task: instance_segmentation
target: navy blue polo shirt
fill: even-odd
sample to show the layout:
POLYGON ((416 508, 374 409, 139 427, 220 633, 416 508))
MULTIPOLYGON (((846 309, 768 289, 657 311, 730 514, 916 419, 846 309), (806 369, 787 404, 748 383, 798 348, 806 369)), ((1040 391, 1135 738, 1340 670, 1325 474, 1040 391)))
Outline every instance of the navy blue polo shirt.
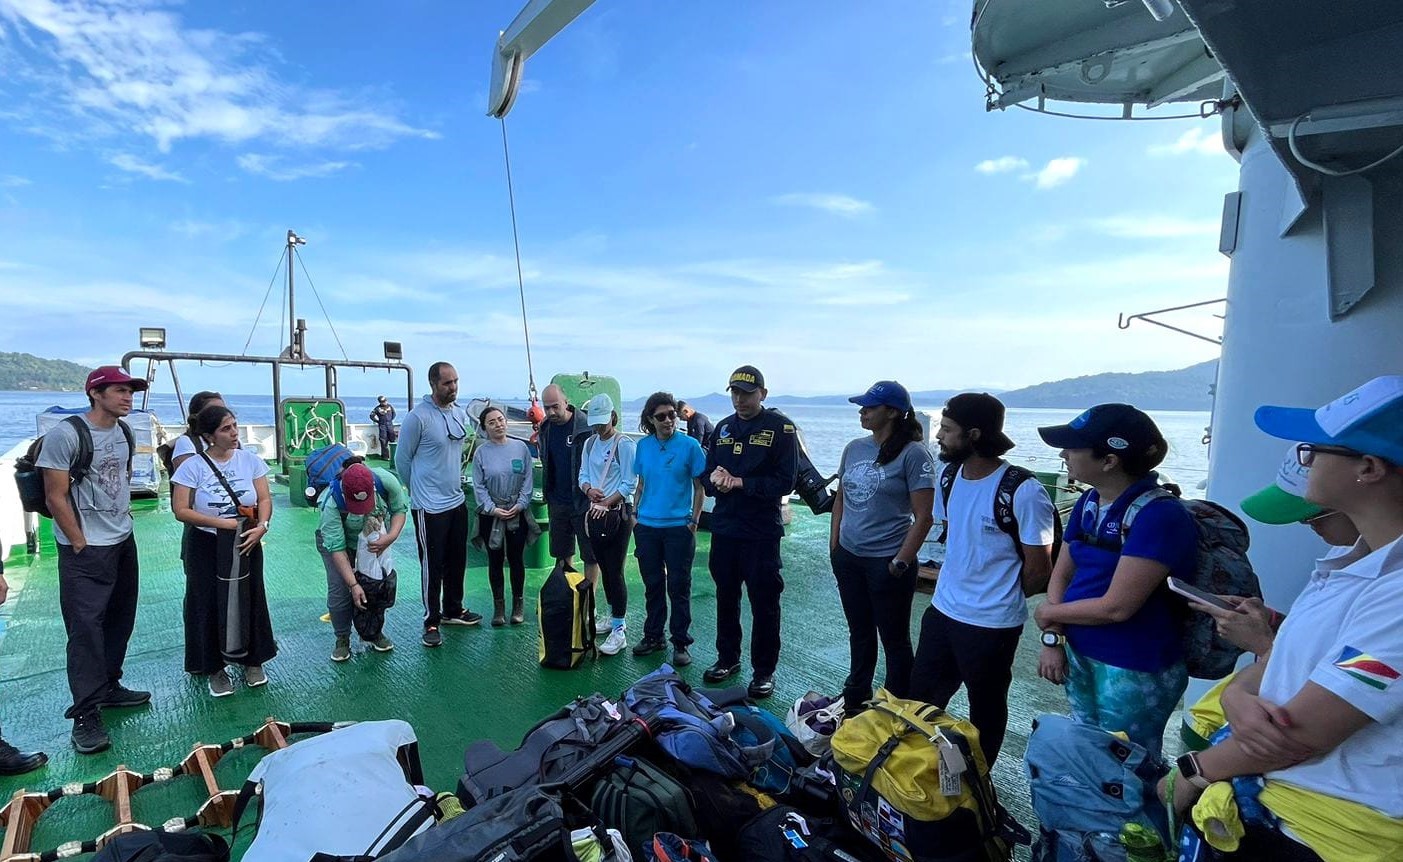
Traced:
MULTIPOLYGON (((1094 489, 1083 494, 1072 511, 1063 541, 1076 567, 1063 599, 1064 603, 1105 596, 1121 556, 1147 558, 1168 566, 1170 576, 1186 578, 1195 570, 1197 555, 1197 529, 1188 510, 1177 499, 1161 499, 1150 502, 1134 516, 1129 534, 1122 535, 1122 515, 1134 499, 1157 486, 1158 475, 1152 474, 1124 491, 1104 512, 1094 489), (1091 534, 1101 546, 1086 541, 1091 534)), ((1139 610, 1124 622, 1093 626, 1067 624, 1064 631, 1071 646, 1082 656, 1113 666, 1144 672, 1159 672, 1183 659, 1182 602, 1175 603, 1165 584, 1156 588, 1139 610)))

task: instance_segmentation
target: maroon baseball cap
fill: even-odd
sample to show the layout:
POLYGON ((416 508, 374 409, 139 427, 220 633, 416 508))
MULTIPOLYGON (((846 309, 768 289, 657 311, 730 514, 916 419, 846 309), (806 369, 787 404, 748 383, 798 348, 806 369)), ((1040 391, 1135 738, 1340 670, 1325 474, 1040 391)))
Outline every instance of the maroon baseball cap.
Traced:
POLYGON ((376 493, 374 476, 369 468, 361 462, 349 466, 341 473, 340 482, 346 510, 349 514, 362 516, 372 513, 376 506, 376 493))
POLYGON ((117 384, 129 384, 134 391, 144 391, 148 389, 148 383, 145 379, 131 377, 119 366, 102 366, 95 369, 88 375, 85 386, 85 392, 98 387, 117 384))

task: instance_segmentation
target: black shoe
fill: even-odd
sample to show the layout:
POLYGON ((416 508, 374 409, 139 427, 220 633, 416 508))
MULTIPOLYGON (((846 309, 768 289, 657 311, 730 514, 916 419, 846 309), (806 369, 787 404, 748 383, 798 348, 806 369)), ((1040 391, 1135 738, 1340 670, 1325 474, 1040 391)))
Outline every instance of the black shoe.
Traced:
POLYGON ((455 614, 443 614, 442 621, 444 625, 453 625, 470 626, 477 625, 481 622, 483 618, 482 614, 465 609, 455 614))
POLYGON ((672 659, 672 665, 676 668, 686 667, 692 663, 692 658, 687 647, 674 647, 672 659))
POLYGON ((748 685, 747 690, 748 696, 752 699, 764 699, 773 695, 775 687, 774 679, 772 675, 761 675, 757 674, 748 685))
POLYGON ((435 648, 441 645, 442 641, 441 633, 437 627, 429 627, 424 630, 422 637, 422 642, 425 647, 435 648))
POLYGON ((644 639, 633 648, 632 653, 635 657, 643 657, 666 649, 666 643, 660 640, 654 640, 644 639))
POLYGON ((715 683, 723 681, 739 673, 741 669, 740 662, 728 664, 718 660, 715 664, 705 670, 703 674, 703 681, 710 683, 715 683))
POLYGON ((110 738, 104 726, 99 712, 95 711, 75 717, 71 737, 75 749, 82 754, 93 754, 107 749, 110 745, 110 738))
POLYGON ((33 771, 45 765, 48 760, 47 755, 42 752, 32 752, 26 753, 18 751, 14 746, 0 739, 0 775, 19 775, 33 771))
POLYGON ((101 703, 101 708, 119 708, 141 706, 151 701, 151 692, 129 689, 119 684, 114 685, 101 703))

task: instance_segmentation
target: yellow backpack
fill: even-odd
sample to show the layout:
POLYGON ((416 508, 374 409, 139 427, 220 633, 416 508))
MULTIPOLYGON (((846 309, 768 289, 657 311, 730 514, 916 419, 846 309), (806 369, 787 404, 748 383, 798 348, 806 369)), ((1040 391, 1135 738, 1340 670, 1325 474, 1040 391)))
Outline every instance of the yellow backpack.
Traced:
POLYGON ((1028 843, 1029 836, 999 804, 973 725, 934 706, 917 701, 895 698, 882 688, 863 712, 844 721, 831 739, 841 797, 852 825, 896 862, 933 862, 956 859, 971 862, 1007 862, 1013 843, 1028 843))
POLYGON ((578 667, 584 657, 596 655, 594 623, 594 595, 592 586, 583 574, 567 570, 559 561, 542 584, 538 604, 538 659, 542 668, 569 669, 578 667))

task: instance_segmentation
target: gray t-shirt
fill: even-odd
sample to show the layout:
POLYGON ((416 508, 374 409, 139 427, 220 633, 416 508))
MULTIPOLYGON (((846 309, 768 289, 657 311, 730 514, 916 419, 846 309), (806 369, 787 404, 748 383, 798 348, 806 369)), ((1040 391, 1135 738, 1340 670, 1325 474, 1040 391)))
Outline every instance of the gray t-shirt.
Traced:
POLYGON ((474 453, 472 461, 474 496, 480 512, 487 513, 498 507, 506 509, 514 505, 524 511, 529 506, 534 484, 533 462, 527 445, 519 440, 509 438, 500 444, 487 440, 482 441, 474 453))
MULTIPOLYGON (((88 545, 103 547, 122 544, 133 531, 130 497, 130 484, 127 469, 129 449, 124 432, 116 423, 109 429, 97 428, 82 415, 93 437, 93 460, 89 474, 71 490, 70 499, 73 503, 83 535, 88 545)), ((69 422, 64 421, 46 433, 36 467, 68 471, 78 453, 78 433, 69 422)), ((72 544, 55 521, 54 534, 57 542, 64 545, 72 544)))
POLYGON ((873 437, 869 436, 854 440, 845 447, 840 464, 843 512, 839 530, 839 544, 855 556, 870 557, 892 556, 898 552, 913 521, 910 495, 913 490, 935 489, 937 474, 927 446, 916 442, 909 444, 893 462, 880 466, 875 463, 880 449, 873 437))

